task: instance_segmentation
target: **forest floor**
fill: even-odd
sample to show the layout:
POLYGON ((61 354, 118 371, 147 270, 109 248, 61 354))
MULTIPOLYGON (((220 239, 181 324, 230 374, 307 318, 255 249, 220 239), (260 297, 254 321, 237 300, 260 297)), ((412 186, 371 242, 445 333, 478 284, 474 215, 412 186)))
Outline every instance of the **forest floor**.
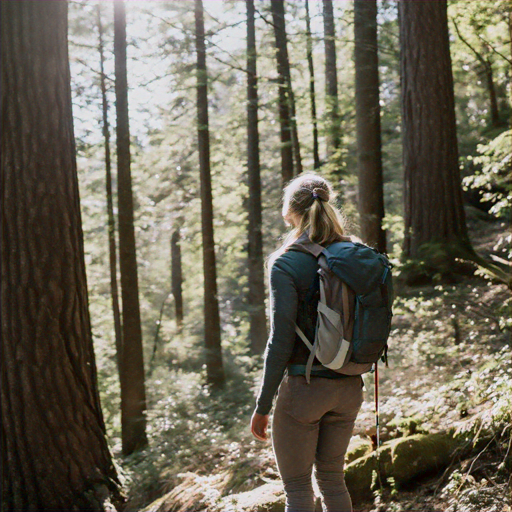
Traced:
MULTIPOLYGON (((481 275, 460 277, 456 282, 409 288, 398 281, 393 327, 390 340, 389 367, 380 371, 380 395, 381 439, 385 441, 415 433, 430 433, 452 429, 486 431, 490 436, 484 448, 462 460, 454 458, 450 466, 438 474, 428 475, 405 488, 396 488, 392 484, 369 495, 367 503, 355 503, 355 511, 364 512, 402 511, 429 512, 510 512, 509 486, 510 482, 511 341, 511 296, 506 287, 481 275)), ((222 497, 254 489, 279 479, 270 445, 253 440, 248 427, 262 370, 250 358, 239 355, 227 359, 228 385, 220 394, 212 395, 201 384, 201 374, 159 367, 153 373, 151 387, 159 389, 151 399, 149 419, 150 431, 150 447, 142 453, 121 462, 130 494, 126 510, 191 512, 211 509, 222 497)), ((483 255, 494 253, 505 257, 499 239, 508 236, 506 223, 471 216, 469 221, 474 247, 483 255)), ((354 436, 366 438, 374 426, 373 375, 365 375, 366 398, 355 427, 354 436)))

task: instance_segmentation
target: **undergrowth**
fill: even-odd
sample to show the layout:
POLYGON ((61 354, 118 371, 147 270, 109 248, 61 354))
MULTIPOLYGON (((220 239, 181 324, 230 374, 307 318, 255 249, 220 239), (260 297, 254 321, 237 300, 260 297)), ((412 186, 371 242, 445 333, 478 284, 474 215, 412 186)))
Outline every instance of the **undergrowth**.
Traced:
MULTIPOLYGON (((510 469, 511 351, 511 299, 506 287, 478 277, 465 277, 455 284, 441 284, 412 288, 399 284, 394 309, 395 316, 390 341, 390 367, 381 369, 380 395, 381 437, 383 441, 412 434, 452 430, 465 435, 469 432, 474 444, 471 457, 459 461, 456 457, 443 474, 431 476, 411 489, 386 488, 376 493, 372 502, 357 509, 367 511, 392 511, 501 512, 507 506, 506 489, 510 469)), ((255 488, 278 477, 270 445, 255 441, 249 433, 249 423, 261 375, 261 358, 249 358, 240 351, 225 350, 227 381, 225 389, 212 393, 204 384, 204 370, 192 371, 197 361, 180 364, 187 349, 178 350, 169 345, 147 380, 149 448, 121 462, 130 496, 127 510, 141 510, 145 505, 190 481, 190 493, 199 488, 214 495, 203 497, 206 501, 255 488)), ((373 374, 365 375, 366 399, 358 418, 354 433, 362 437, 369 435, 374 427, 373 374)), ((187 512, 202 509, 195 503, 187 512)), ((178 340, 183 347, 192 341, 178 340)))

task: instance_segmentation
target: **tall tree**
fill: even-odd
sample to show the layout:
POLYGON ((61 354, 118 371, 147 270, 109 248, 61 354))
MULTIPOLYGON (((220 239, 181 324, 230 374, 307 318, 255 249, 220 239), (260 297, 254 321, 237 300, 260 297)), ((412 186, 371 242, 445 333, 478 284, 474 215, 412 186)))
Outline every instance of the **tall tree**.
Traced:
POLYGON ((104 69, 104 53, 103 28, 101 16, 101 5, 99 2, 96 7, 97 11, 97 24, 99 40, 100 72, 100 84, 102 100, 102 128, 104 140, 106 180, 107 213, 108 221, 109 259, 111 292, 117 362, 119 372, 120 370, 122 347, 122 330, 117 277, 117 261, 116 230, 113 201, 111 162, 110 137, 110 129, 108 117, 108 113, 109 107, 107 97, 106 77, 104 69))
POLYGON ((483 72, 485 79, 485 83, 489 99, 489 110, 490 114, 489 121, 491 126, 496 127, 500 126, 501 122, 496 92, 496 88, 494 79, 493 62, 491 57, 489 54, 489 48, 486 48, 487 55, 484 55, 484 52, 478 51, 462 34, 455 19, 452 19, 452 21, 459 39, 468 47, 475 56, 480 66, 480 72, 483 72))
POLYGON ((262 236, 261 187, 259 149, 258 111, 257 62, 255 30, 255 15, 254 0, 246 0, 247 17, 247 120, 248 144, 247 148, 248 170, 248 214, 249 226, 248 237, 249 289, 250 340, 252 353, 257 354, 262 353, 265 347, 267 333, 266 326, 264 274, 262 236))
POLYGON ((341 119, 339 109, 337 67, 335 36, 335 26, 332 0, 323 0, 324 41, 325 54, 326 102, 327 124, 327 151, 328 157, 333 155, 340 148, 341 134, 341 119))
POLYGON ((459 170, 453 83, 448 32, 446 0, 431 2, 414 2, 401 0, 399 4, 402 96, 402 137, 405 187, 404 196, 405 226, 404 257, 409 258, 419 258, 423 244, 438 242, 447 248, 469 245, 463 205, 461 181, 459 170))
POLYGON ((306 18, 306 33, 307 55, 308 67, 310 79, 310 85, 309 89, 310 95, 311 113, 313 129, 313 149, 314 169, 318 169, 320 166, 318 139, 318 130, 316 105, 315 82, 312 38, 309 5, 309 0, 305 0, 306 18))
POLYGON ((68 510, 113 511, 111 501, 120 502, 120 486, 106 440, 105 427, 100 405, 89 312, 73 129, 70 80, 67 47, 67 2, 14 2, 1 2, 1 105, 2 119, 1 152, 2 211, 1 252, 1 333, 2 510, 68 510))
POLYGON ((275 39, 276 57, 278 77, 279 97, 279 114, 281 134, 281 145, 282 179, 283 183, 288 182, 296 174, 302 172, 302 164, 300 152, 300 146, 295 115, 295 105, 291 81, 290 67, 287 46, 284 0, 271 0, 271 7, 275 39))
POLYGON ((125 456, 147 445, 145 412, 146 405, 142 335, 139 300, 132 189, 128 97, 126 41, 126 18, 124 0, 117 0, 114 4, 114 37, 116 112, 118 191, 119 240, 122 305, 123 340, 120 377, 121 401, 122 447, 125 456))
POLYGON ((223 385, 225 380, 222 357, 220 323, 217 288, 215 248, 213 224, 213 213, 210 156, 207 79, 204 17, 202 0, 195 0, 195 24, 197 67, 197 82, 198 142, 200 177, 201 211, 203 250, 204 294, 205 342, 206 354, 207 382, 214 387, 219 387, 223 385))
POLYGON ((180 230, 178 226, 172 233, 171 238, 171 288, 175 306, 175 316, 177 328, 181 331, 183 320, 183 305, 182 284, 183 282, 180 237, 180 230))
POLYGON ((358 193, 358 205, 362 239, 367 243, 382 252, 386 252, 386 236, 382 226, 384 214, 383 184, 380 117, 377 27, 377 5, 376 0, 354 0, 355 70, 355 86, 359 184, 358 193))

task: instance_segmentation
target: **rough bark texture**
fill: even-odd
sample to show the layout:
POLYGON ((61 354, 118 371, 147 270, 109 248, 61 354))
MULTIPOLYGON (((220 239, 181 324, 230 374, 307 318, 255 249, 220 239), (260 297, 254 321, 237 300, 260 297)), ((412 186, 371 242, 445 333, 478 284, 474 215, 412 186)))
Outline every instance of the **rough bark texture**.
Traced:
POLYGON ((332 0, 323 0, 324 39, 325 55, 326 100, 327 126, 327 154, 329 158, 340 147, 341 129, 341 121, 339 107, 337 73, 336 47, 335 40, 336 40, 333 7, 332 0))
POLYGON ((279 93, 279 113, 281 136, 282 181, 285 183, 292 179, 294 175, 302 172, 302 166, 300 152, 300 148, 295 117, 295 110, 294 99, 291 84, 291 80, 290 69, 287 46, 287 40, 285 20, 284 0, 271 0, 271 7, 274 30, 279 93))
POLYGON ((425 2, 421 1, 399 1, 400 29, 402 98, 402 133, 403 141, 405 224, 404 258, 415 258, 420 256, 420 248, 425 244, 436 242, 453 245, 469 245, 463 206, 461 180, 459 171, 453 84, 449 46, 446 1, 425 2))
POLYGON ((382 226, 384 210, 380 112, 379 95, 378 49, 377 42, 377 5, 376 0, 354 0, 355 71, 357 144, 358 150, 358 208, 360 217, 361 235, 363 241, 382 252, 386 252, 386 236, 382 226))
POLYGON ((175 317, 178 330, 181 330, 183 322, 183 306, 182 283, 183 283, 180 238, 180 229, 178 228, 173 231, 171 238, 171 288, 174 299, 175 307, 175 317))
POLYGON ((145 413, 146 405, 142 340, 138 284, 131 173, 130 141, 129 124, 126 45, 126 22, 124 1, 119 0, 114 3, 114 41, 116 90, 118 192, 119 238, 120 264, 123 322, 123 341, 121 363, 121 404, 122 448, 125 456, 147 446, 145 413))
POLYGON ((104 140, 106 178, 106 190, 108 225, 109 255, 110 278, 115 339, 118 370, 120 373, 122 350, 122 329, 117 276, 117 261, 116 230, 113 201, 111 162, 110 137, 110 130, 108 118, 108 109, 109 109, 107 97, 106 78, 104 70, 104 55, 103 28, 101 18, 101 5, 97 4, 97 24, 99 39, 100 69, 100 83, 102 99, 102 128, 104 140))
POLYGON ((312 39, 310 18, 309 5, 309 0, 305 0, 306 18, 306 30, 307 52, 307 57, 310 80, 310 85, 309 89, 310 95, 311 113, 313 129, 313 149, 314 169, 318 169, 320 166, 317 119, 316 104, 315 84, 314 67, 312 47, 312 39))
POLYGON ((484 70, 486 78, 487 90, 489 95, 490 111, 490 122, 493 127, 498 127, 501 123, 498 106, 496 91, 494 80, 492 61, 488 57, 485 61, 484 70))
POLYGON ((248 146, 247 150, 248 166, 248 252, 249 274, 249 292, 248 297, 250 321, 250 345, 252 354, 261 354, 265 348, 267 332, 266 325, 262 231, 261 183, 260 176, 258 114, 257 61, 255 31, 255 17, 254 0, 247 0, 247 105, 247 120, 248 146))
POLYGON ((212 194, 210 160, 208 107, 206 58, 204 27, 203 8, 202 0, 195 0, 195 21, 197 64, 197 101, 198 123, 198 143, 201 193, 201 207, 203 254, 205 337, 207 380, 209 384, 215 387, 222 386, 225 379, 222 358, 220 324, 217 290, 215 246, 214 239, 212 194))
POLYGON ((116 501, 120 498, 119 484, 105 437, 105 429, 99 398, 89 313, 71 106, 71 94, 67 47, 67 2, 1 1, 1 109, 2 121, 1 154, 2 207, 1 258, 1 332, 2 511, 28 511, 113 510, 110 499, 116 501))

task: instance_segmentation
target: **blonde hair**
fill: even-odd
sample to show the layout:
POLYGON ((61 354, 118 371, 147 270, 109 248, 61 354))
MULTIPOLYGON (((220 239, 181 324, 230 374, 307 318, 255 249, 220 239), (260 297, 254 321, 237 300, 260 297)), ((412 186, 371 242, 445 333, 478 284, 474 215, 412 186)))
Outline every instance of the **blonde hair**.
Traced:
POLYGON ((307 232, 310 240, 320 245, 328 245, 344 238, 345 232, 345 221, 341 213, 334 204, 335 196, 331 185, 322 177, 312 173, 307 173, 294 178, 284 189, 282 215, 286 222, 293 225, 293 229, 286 236, 281 247, 269 257, 269 268, 280 255, 286 251, 287 247, 303 234, 307 232))

